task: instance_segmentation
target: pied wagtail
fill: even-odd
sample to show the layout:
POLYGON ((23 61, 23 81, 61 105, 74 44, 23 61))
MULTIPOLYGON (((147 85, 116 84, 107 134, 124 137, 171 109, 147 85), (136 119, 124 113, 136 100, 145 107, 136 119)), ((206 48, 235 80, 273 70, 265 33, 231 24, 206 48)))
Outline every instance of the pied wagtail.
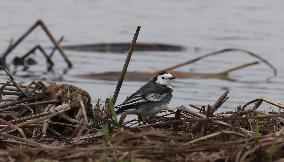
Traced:
POLYGON ((172 91, 173 93, 172 84, 172 80, 176 78, 169 73, 165 72, 161 72, 144 85, 138 90, 130 96, 121 104, 116 106, 117 111, 117 114, 120 114, 124 113, 124 119, 126 116, 126 114, 137 114, 139 118, 146 119, 151 115, 155 115, 161 111, 170 101, 172 97, 172 91))

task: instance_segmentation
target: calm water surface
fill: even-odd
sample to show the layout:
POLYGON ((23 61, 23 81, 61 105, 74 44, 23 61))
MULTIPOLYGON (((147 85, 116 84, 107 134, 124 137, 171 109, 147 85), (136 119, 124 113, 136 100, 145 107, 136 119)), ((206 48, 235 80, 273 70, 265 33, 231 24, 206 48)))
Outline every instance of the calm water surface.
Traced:
MULTIPOLYGON (((0 51, 4 51, 11 38, 17 38, 24 32, 38 19, 43 19, 53 33, 58 38, 62 35, 66 36, 63 44, 76 44, 110 42, 130 42, 137 26, 141 24, 142 28, 138 41, 143 42, 154 42, 176 44, 186 46, 186 50, 182 52, 135 52, 129 70, 146 71, 160 68, 199 56, 205 53, 225 48, 240 48, 249 50, 260 54, 278 68, 278 76, 267 83, 264 79, 271 75, 271 70, 262 64, 234 73, 230 76, 247 82, 232 82, 215 79, 177 79, 174 83, 174 97, 170 106, 194 104, 200 105, 211 104, 222 94, 225 88, 230 88, 230 98, 223 108, 229 109, 260 96, 266 96, 284 102, 284 69, 283 58, 284 46, 283 42, 284 38, 284 1, 280 0, 269 1, 265 0, 243 0, 235 1, 221 0, 217 1, 205 0, 186 0, 174 1, 170 0, 140 1, 126 0, 122 1, 68 0, 31 0, 27 1, 19 0, 0 0, 0 51)), ((62 83, 70 83, 83 88, 89 92, 94 100, 111 96, 116 86, 116 82, 87 79, 83 79, 73 76, 77 74, 110 71, 116 71, 121 69, 126 55, 110 53, 83 52, 65 51, 75 67, 64 76, 62 83)), ((217 72, 230 67, 253 61, 253 58, 235 52, 206 59, 200 62, 178 69, 184 71, 217 72)), ((21 55, 33 46, 39 44, 47 47, 51 45, 49 41, 41 31, 37 30, 24 43, 17 47, 13 54, 21 55)), ((27 82, 34 79, 43 79, 47 82, 57 77, 66 66, 61 58, 56 54, 56 68, 58 72, 56 76, 49 74, 43 75, 39 78, 17 78, 18 80, 27 82)), ((145 83, 141 82, 124 82, 118 102, 122 102, 131 93, 145 83)), ((35 71, 44 71, 45 66, 35 65, 31 70, 35 71)), ((0 81, 5 81, 6 77, 2 77, 0 81)), ((46 64, 43 60, 40 64, 46 64)), ((38 59, 42 56, 36 55, 38 59)), ((8 59, 13 58, 12 54, 8 59)))

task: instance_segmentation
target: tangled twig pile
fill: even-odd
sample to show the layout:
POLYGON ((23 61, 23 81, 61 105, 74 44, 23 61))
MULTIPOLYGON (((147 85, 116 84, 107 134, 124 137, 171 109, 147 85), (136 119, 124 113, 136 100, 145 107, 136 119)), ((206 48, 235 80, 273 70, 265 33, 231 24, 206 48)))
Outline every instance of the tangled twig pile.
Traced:
POLYGON ((189 107, 179 106, 176 111, 166 109, 157 117, 150 119, 148 124, 140 125, 137 120, 127 121, 121 129, 114 126, 106 106, 99 102, 93 107, 90 101, 91 99, 87 92, 70 85, 57 85, 53 83, 47 86, 40 82, 33 82, 26 86, 20 86, 10 74, 10 79, 0 87, 1 96, 0 113, 0 140, 1 146, 0 161, 30 161, 38 159, 46 159, 58 161, 84 161, 88 160, 109 161, 116 161, 120 160, 129 161, 233 161, 277 161, 283 158, 284 131, 283 127, 284 123, 283 118, 284 114, 280 112, 268 112, 258 110, 262 103, 266 102, 282 109, 282 104, 266 98, 257 99, 242 107, 238 107, 236 111, 219 113, 217 111, 228 98, 228 90, 212 105, 201 107, 193 106, 189 107), (111 127, 105 127, 107 123, 111 127), (249 107, 254 102, 254 106, 249 107))

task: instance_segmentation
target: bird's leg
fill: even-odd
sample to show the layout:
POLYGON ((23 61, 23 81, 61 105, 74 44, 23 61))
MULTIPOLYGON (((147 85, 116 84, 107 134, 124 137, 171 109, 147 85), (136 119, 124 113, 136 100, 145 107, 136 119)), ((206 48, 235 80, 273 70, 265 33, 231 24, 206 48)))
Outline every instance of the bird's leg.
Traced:
POLYGON ((143 126, 145 124, 148 123, 148 119, 146 115, 144 113, 142 114, 137 114, 138 118, 139 125, 141 125, 141 121, 143 126))
POLYGON ((121 116, 119 122, 119 126, 121 127, 123 122, 124 122, 125 119, 128 114, 126 113, 128 112, 124 112, 121 116))
POLYGON ((141 122, 143 119, 142 115, 137 114, 138 118, 138 122, 140 126, 141 122))
POLYGON ((123 126, 122 125, 127 115, 135 114, 135 111, 129 111, 122 113, 122 114, 119 121, 119 126, 123 126))

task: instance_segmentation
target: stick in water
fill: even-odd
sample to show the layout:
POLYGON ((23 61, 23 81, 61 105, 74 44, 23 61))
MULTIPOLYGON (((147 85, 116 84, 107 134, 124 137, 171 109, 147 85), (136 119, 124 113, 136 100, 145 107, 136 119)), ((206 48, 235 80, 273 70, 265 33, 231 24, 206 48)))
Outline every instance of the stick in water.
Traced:
POLYGON ((141 26, 138 26, 134 35, 131 46, 130 47, 127 57, 124 64, 122 72, 116 87, 113 97, 113 105, 114 103, 114 106, 116 101, 121 87, 127 70, 131 57, 135 47, 136 41, 138 37, 141 26))

